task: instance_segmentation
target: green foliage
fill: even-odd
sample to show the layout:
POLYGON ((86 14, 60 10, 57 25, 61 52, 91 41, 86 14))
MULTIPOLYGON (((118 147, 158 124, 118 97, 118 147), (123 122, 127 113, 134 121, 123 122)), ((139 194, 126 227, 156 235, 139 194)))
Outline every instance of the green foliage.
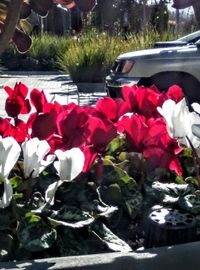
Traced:
POLYGON ((57 70, 58 68, 57 61, 58 57, 62 55, 64 51, 68 46, 69 41, 70 43, 70 38, 53 36, 54 35, 51 35, 45 34, 41 36, 37 36, 33 37, 33 43, 32 47, 28 53, 26 54, 31 58, 36 59, 40 63, 43 68, 43 69, 52 70, 57 70))
MULTIPOLYGON (((10 179, 14 192, 13 199, 9 207, 0 210, 0 239, 2 239, 2 247, 0 244, 0 261, 11 260, 33 259, 37 256, 43 257, 77 255, 114 251, 129 252, 141 245, 136 241, 143 233, 143 227, 139 228, 141 223, 145 221, 147 213, 155 205, 176 207, 194 214, 200 221, 200 197, 193 177, 176 179, 178 184, 173 183, 170 173, 164 169, 148 167, 140 153, 128 152, 124 136, 114 139, 94 164, 90 172, 80 175, 80 181, 65 182, 61 184, 56 192, 54 205, 49 205, 44 198, 45 191, 50 184, 58 180, 55 169, 51 167, 37 178, 24 179, 16 175, 18 165, 14 170, 10 179), (98 166, 102 166, 100 171, 98 166), (166 182, 162 183, 163 178, 166 182)), ((191 154, 189 150, 185 150, 180 158, 190 158, 191 154)), ((200 233, 200 222, 197 221, 198 233, 200 233)))
POLYGON ((86 212, 82 211, 76 207, 71 207, 63 205, 58 211, 53 211, 49 219, 51 221, 55 224, 53 225, 60 225, 75 228, 80 228, 90 224, 94 221, 94 218, 91 216, 86 212))
POLYGON ((151 30, 146 33, 130 34, 125 37, 119 36, 110 36, 105 33, 99 33, 93 30, 76 37, 66 36, 60 37, 53 35, 45 34, 42 36, 33 36, 32 39, 33 43, 31 48, 26 54, 20 54, 14 46, 9 46, 5 52, 1 56, 1 63, 10 70, 61 70, 70 74, 74 82, 103 82, 105 76, 108 72, 117 56, 122 53, 125 52, 148 48, 152 46, 155 41, 162 40, 168 40, 173 38, 170 33, 166 33, 161 36, 156 31, 151 30))
POLYGON ((44 249, 50 248, 55 241, 57 236, 56 231, 56 230, 52 228, 39 216, 35 215, 31 213, 27 213, 25 217, 21 220, 17 231, 17 235, 20 242, 22 244, 24 248, 30 251, 40 251, 44 249))
POLYGON ((59 62, 62 69, 66 72, 70 74, 73 81, 76 82, 97 82, 102 81, 106 74, 107 70, 107 52, 109 44, 107 38, 103 34, 99 34, 95 36, 91 35, 81 36, 80 39, 76 39, 72 40, 65 52, 60 58, 59 62))
POLYGON ((9 46, 5 52, 1 56, 1 63, 5 66, 10 70, 46 70, 50 71, 59 69, 57 62, 58 57, 63 54, 64 50, 68 47, 68 43, 71 39, 67 37, 59 37, 52 35, 45 34, 42 36, 32 36, 33 43, 31 49, 27 53, 23 54, 19 53, 14 46, 9 46))
POLYGON ((112 231, 104 224, 100 222, 95 222, 92 227, 92 232, 104 243, 108 246, 110 250, 115 251, 128 252, 132 251, 131 247, 125 242, 112 233, 112 231))
POLYGON ((117 56, 122 53, 152 47, 153 43, 161 39, 161 37, 158 33, 154 31, 150 31, 147 33, 143 33, 127 35, 126 38, 119 36, 110 36, 105 33, 99 33, 95 31, 90 32, 86 33, 79 37, 71 40, 64 54, 59 57, 59 64, 61 69, 70 74, 74 82, 103 82, 106 74, 107 74, 117 56))

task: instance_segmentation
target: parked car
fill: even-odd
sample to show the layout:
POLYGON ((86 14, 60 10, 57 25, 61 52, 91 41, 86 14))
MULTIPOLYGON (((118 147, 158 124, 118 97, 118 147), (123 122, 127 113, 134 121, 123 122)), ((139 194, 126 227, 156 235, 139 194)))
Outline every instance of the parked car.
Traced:
POLYGON ((192 44, 196 42, 200 39, 200 31, 196 31, 196 32, 191 33, 178 39, 170 41, 165 41, 157 42, 154 44, 154 48, 170 47, 179 46, 184 46, 188 44, 192 44))
POLYGON ((114 98, 121 96, 121 90, 124 85, 128 85, 135 84, 147 86, 156 85, 160 91, 166 91, 171 85, 176 84, 181 86, 190 104, 195 101, 200 102, 200 43, 196 41, 196 44, 176 47, 164 48, 156 48, 131 52, 125 53, 118 56, 111 69, 110 73, 106 78, 105 83, 105 87, 108 95, 114 98))

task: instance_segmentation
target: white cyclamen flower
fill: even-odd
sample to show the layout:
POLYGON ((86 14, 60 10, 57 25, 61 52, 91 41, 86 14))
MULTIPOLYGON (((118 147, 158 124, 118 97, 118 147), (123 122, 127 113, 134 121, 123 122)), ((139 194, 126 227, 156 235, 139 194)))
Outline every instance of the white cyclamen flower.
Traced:
POLYGON ((58 159, 59 160, 54 162, 54 167, 55 167, 57 171, 59 176, 60 176, 60 180, 64 180, 69 181, 73 180, 75 177, 79 175, 83 168, 85 158, 83 152, 78 148, 73 148, 70 150, 68 150, 64 152, 60 150, 56 150, 55 153, 56 157, 57 156, 58 159))
POLYGON ((180 143, 188 147, 190 147, 190 145, 187 139, 188 138, 192 144, 194 148, 197 148, 200 144, 200 139, 193 134, 192 131, 192 125, 196 124, 200 124, 200 119, 199 115, 193 112, 190 112, 185 100, 185 98, 183 98, 180 102, 176 103, 172 100, 171 99, 167 100, 163 103, 162 108, 160 107, 157 108, 158 112, 165 118, 166 123, 168 132, 170 136, 170 137, 178 139, 180 143))
POLYGON ((21 149, 19 145, 13 137, 7 137, 2 139, 1 135, 0 137, 0 178, 4 185, 4 190, 2 198, 0 200, 0 208, 4 208, 8 206, 9 205, 12 198, 13 192, 12 186, 7 178, 10 172, 14 166, 18 159, 21 151, 21 149))
POLYGON ((24 158, 24 173, 25 177, 34 177, 32 178, 38 177, 41 172, 49 165, 54 161, 55 157, 55 155, 48 155, 44 161, 44 158, 48 153, 50 151, 50 147, 46 140, 39 140, 38 138, 34 138, 29 140, 28 140, 23 143, 22 146, 24 158))
POLYGON ((46 201, 51 204, 55 203, 54 202, 54 199, 55 193, 58 187, 65 181, 71 181, 77 177, 82 171, 84 165, 85 157, 82 151, 78 148, 73 148, 70 150, 68 150, 64 152, 60 150, 56 150, 55 153, 58 159, 59 160, 54 162, 54 166, 56 169, 60 178, 60 181, 57 181, 50 185, 47 189, 45 196, 46 201))
POLYGON ((3 178, 4 190, 2 197, 1 199, 0 197, 0 206, 1 210, 3 208, 7 208, 5 207, 9 206, 10 202, 11 202, 13 193, 13 189, 8 179, 6 178, 4 180, 3 178))

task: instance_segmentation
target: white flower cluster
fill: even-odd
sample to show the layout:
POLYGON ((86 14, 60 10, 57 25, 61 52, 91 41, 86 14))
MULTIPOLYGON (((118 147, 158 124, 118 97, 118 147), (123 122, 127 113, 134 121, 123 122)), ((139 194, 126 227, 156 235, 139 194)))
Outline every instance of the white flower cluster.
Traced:
POLYGON ((168 132, 170 136, 170 137, 174 138, 178 140, 180 144, 190 148, 191 144, 197 151, 200 146, 200 105, 196 103, 194 103, 191 105, 194 111, 191 112, 187 106, 185 98, 183 98, 180 102, 176 103, 173 100, 169 99, 164 102, 162 106, 157 108, 158 112, 163 116, 166 122, 168 132))
MULTIPOLYGON (((83 152, 78 148, 73 148, 66 151, 56 150, 54 155, 46 155, 50 152, 50 147, 46 140, 41 140, 41 141, 37 138, 33 138, 24 142, 22 146, 24 161, 24 175, 27 179, 29 177, 33 178, 38 177, 41 172, 49 165, 53 162, 59 176, 60 180, 55 182, 48 187, 45 196, 47 203, 53 204, 54 198, 55 193, 58 187, 65 181, 71 181, 80 174, 83 168, 85 158, 83 152)), ((4 138, 0 137, 0 179, 4 184, 4 191, 1 199, 0 200, 0 208, 5 208, 10 204, 13 194, 13 190, 8 177, 11 171, 15 165, 19 158, 21 152, 21 148, 20 146, 13 137, 8 137, 4 138)))

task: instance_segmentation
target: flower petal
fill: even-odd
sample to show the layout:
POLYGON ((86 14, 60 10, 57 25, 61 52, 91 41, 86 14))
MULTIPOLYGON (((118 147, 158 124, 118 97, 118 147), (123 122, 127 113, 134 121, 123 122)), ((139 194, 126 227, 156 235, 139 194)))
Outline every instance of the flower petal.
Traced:
POLYGON ((12 187, 8 179, 4 179, 4 192, 2 198, 0 200, 0 208, 4 208, 8 206, 9 206, 10 203, 12 199, 13 191, 12 187))
POLYGON ((75 178, 81 173, 84 166, 84 163, 85 157, 82 151, 78 148, 73 148, 70 150, 68 150, 64 152, 60 150, 56 150, 55 153, 59 160, 54 162, 54 166, 56 169, 59 175, 61 180, 64 180, 71 181, 75 178))
POLYGON ((45 199, 48 204, 52 205, 54 204, 54 200, 55 194, 58 188, 63 182, 64 181, 57 181, 49 185, 45 193, 45 199))
POLYGON ((21 150, 20 146, 19 145, 13 137, 7 137, 2 139, 0 136, 0 166, 1 168, 0 173, 0 177, 3 178, 7 177, 17 161, 19 157, 21 150))

